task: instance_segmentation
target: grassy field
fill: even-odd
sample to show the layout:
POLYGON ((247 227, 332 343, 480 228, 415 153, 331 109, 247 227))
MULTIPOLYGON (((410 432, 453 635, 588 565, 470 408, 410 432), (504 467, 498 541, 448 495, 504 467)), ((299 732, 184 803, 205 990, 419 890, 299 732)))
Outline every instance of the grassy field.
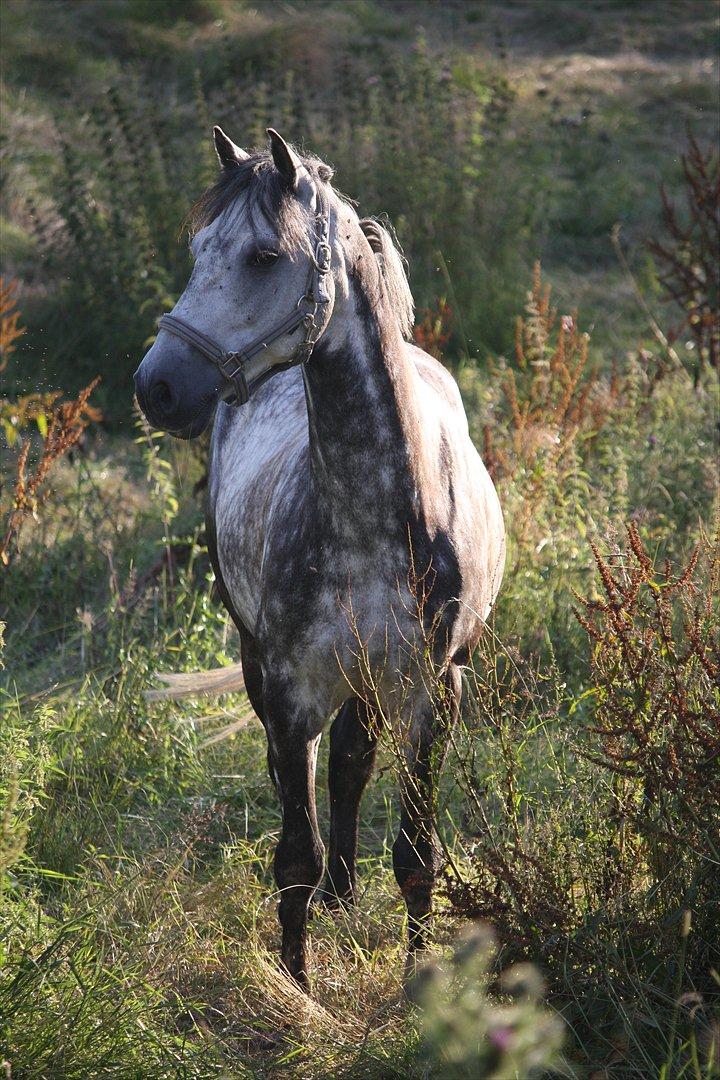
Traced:
POLYGON ((58 459, 0 566, 0 618, 4 624, 0 707, 0 1060, 11 1078, 447 1077, 708 1078, 719 1074, 720 552, 718 537, 718 375, 706 367, 697 375, 699 338, 666 296, 645 239, 667 237, 659 184, 682 206, 688 131, 707 149, 717 132, 717 6, 711 2, 511 1, 478 3, 244 3, 233 0, 6 0, 2 7, 3 113, 2 262, 25 333, 12 345, 3 322, 0 521, 10 521, 19 452, 40 461, 51 406, 28 396, 62 389, 69 399, 99 373, 91 401, 102 410, 74 449, 58 459), (188 273, 187 249, 177 232, 190 203, 213 173, 209 126, 216 121, 247 147, 271 124, 336 165, 336 183, 371 213, 389 212, 408 256, 421 337, 458 375, 472 431, 499 488, 511 543, 507 574, 496 612, 467 681, 464 715, 443 771, 438 819, 447 867, 438 902, 435 949, 414 1005, 403 995, 403 910, 388 854, 396 825, 397 760, 388 741, 363 806, 358 910, 312 916, 313 997, 305 998, 279 971, 272 854, 281 821, 265 765, 264 735, 242 695, 211 702, 147 704, 155 672, 213 666, 237 659, 237 638, 214 589, 201 520, 205 449, 148 433, 132 408, 130 378, 159 314, 174 302, 188 273))

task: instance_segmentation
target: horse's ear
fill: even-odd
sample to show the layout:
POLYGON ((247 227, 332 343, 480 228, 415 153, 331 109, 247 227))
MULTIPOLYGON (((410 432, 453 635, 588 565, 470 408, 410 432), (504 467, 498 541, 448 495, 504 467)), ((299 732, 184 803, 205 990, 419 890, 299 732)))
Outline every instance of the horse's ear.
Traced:
POLYGON ((213 126, 213 136, 216 152, 221 165, 225 168, 233 168, 248 159, 249 155, 232 141, 224 132, 220 126, 213 126))
POLYGON ((298 179, 303 166, 299 157, 278 133, 273 128, 268 128, 267 132, 270 142, 270 147, 274 163, 288 188, 296 188, 298 179))

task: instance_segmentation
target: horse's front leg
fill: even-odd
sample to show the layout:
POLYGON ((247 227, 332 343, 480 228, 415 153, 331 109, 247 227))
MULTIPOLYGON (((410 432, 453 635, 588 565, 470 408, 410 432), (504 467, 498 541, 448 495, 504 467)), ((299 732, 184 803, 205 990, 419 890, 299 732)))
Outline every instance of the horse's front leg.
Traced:
POLYGON ((426 697, 415 703, 411 715, 405 718, 405 760, 401 778, 401 817, 400 830, 393 846, 393 863, 395 875, 407 907, 408 917, 408 940, 410 956, 425 947, 432 904, 432 896, 437 870, 437 855, 434 838, 436 783, 446 749, 449 726, 457 720, 462 690, 460 669, 451 664, 438 691, 436 701, 426 697))
POLYGON ((362 701, 354 697, 344 704, 331 726, 328 777, 330 800, 330 837, 328 869, 323 898, 328 907, 335 908, 340 903, 351 904, 355 902, 356 883, 355 876, 360 805, 363 793, 373 770, 379 733, 376 719, 362 701))
POLYGON ((307 720, 266 694, 264 702, 265 722, 269 744, 269 759, 282 808, 282 834, 275 853, 274 868, 276 882, 280 891, 279 916, 282 929, 282 962, 289 974, 305 989, 309 988, 307 956, 307 923, 309 902, 322 877, 324 851, 317 824, 315 796, 315 772, 319 735, 309 736, 307 720))

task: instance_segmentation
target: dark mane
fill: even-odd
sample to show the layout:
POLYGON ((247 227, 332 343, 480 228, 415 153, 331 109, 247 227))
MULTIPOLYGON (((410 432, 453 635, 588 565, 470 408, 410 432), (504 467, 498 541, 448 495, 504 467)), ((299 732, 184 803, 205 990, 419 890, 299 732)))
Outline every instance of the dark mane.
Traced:
MULTIPOLYGON (((185 223, 192 235, 213 222, 241 197, 245 196, 244 212, 251 220, 255 211, 259 212, 277 233, 282 248, 289 256, 308 249, 308 215, 301 203, 288 192, 269 152, 263 150, 254 152, 242 163, 222 170, 216 181, 203 193, 191 208, 185 223)), ((333 174, 331 168, 314 156, 302 155, 302 162, 313 180, 320 183, 329 181, 333 174)))

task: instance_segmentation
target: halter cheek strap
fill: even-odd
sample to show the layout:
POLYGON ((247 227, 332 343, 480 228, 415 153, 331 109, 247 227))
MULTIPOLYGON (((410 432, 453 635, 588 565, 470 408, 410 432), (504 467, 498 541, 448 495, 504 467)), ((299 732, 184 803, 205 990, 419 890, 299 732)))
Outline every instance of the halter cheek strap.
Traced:
POLYGON ((217 342, 177 316, 166 314, 160 317, 158 326, 197 350, 208 360, 216 365, 224 378, 231 384, 233 393, 226 403, 235 406, 245 404, 253 393, 276 373, 308 362, 324 324, 324 314, 317 320, 318 311, 331 301, 327 279, 331 269, 331 250, 329 242, 329 208, 326 192, 319 186, 316 190, 317 208, 315 220, 315 241, 306 290, 298 300, 295 309, 269 332, 238 351, 226 350, 217 342), (249 382, 245 372, 248 362, 278 339, 295 332, 302 327, 305 331, 304 338, 295 348, 287 362, 271 366, 249 382))

